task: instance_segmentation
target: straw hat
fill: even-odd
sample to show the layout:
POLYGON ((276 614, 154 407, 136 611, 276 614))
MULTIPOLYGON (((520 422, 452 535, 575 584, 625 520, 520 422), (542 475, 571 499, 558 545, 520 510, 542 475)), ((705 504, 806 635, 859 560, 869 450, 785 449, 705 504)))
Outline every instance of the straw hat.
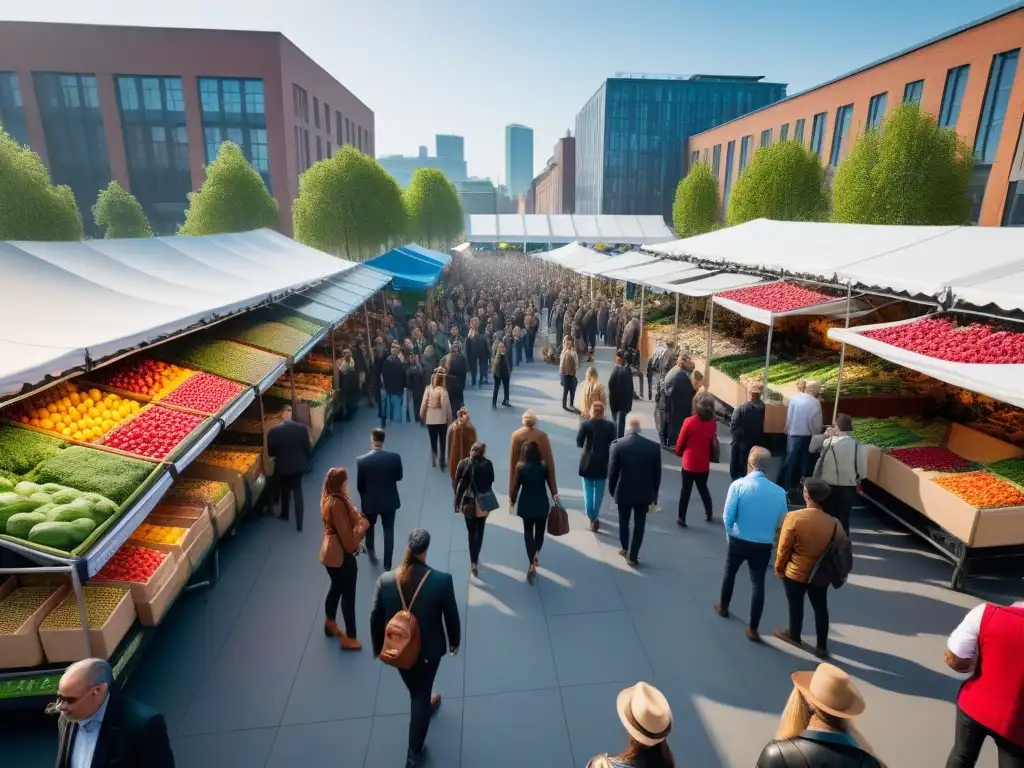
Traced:
POLYGON ((618 695, 616 705, 621 722, 628 733, 639 743, 648 746, 653 746, 663 741, 672 730, 672 714, 667 699, 660 691, 644 682, 638 682, 635 686, 625 689, 618 695))
POLYGON ((865 703, 863 697, 854 685, 845 671, 829 663, 821 663, 814 672, 806 671, 792 673, 792 681, 810 705, 825 713, 838 718, 854 718, 865 712, 865 703))

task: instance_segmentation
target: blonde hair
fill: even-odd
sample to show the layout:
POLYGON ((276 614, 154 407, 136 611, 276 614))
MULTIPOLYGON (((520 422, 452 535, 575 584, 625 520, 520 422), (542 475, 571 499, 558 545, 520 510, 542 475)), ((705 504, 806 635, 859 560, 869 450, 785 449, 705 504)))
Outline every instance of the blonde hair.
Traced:
POLYGON ((523 413, 522 418, 522 425, 529 427, 533 427, 537 421, 537 417, 534 411, 528 410, 523 413))
MULTIPOLYGON (((775 735, 775 740, 783 740, 795 738, 805 731, 810 723, 812 716, 816 711, 806 700, 800 690, 794 687, 791 693, 781 716, 779 726, 775 735)), ((852 718, 835 718, 819 711, 816 713, 826 721, 829 726, 842 733, 849 735, 861 749, 878 759, 875 751, 855 726, 852 718)))
POLYGON ((598 382, 598 373, 595 367, 591 365, 588 369, 586 373, 586 380, 589 382, 598 382))

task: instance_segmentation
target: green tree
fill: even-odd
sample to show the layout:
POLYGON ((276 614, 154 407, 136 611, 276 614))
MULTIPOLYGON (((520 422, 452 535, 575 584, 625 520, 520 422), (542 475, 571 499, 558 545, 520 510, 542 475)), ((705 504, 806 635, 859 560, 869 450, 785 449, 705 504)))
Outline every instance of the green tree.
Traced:
POLYGON ((381 246, 400 237, 406 226, 405 213, 400 189, 394 179, 374 160, 350 146, 345 146, 331 157, 318 162, 300 176, 299 196, 293 202, 293 223, 296 240, 337 256, 360 259, 377 251, 381 246))
POLYGON ((726 221, 729 226, 760 218, 788 221, 825 221, 829 211, 829 197, 824 170, 817 155, 796 141, 786 141, 758 149, 749 165, 738 178, 732 190, 727 207, 726 221))
POLYGON ((105 239, 152 237, 153 232, 141 205, 136 198, 116 181, 112 180, 105 189, 100 191, 97 201, 92 210, 95 222, 100 227, 106 227, 105 239))
POLYGON ((672 212, 674 228, 679 237, 684 238, 709 232, 718 227, 719 211, 718 182, 709 164, 702 161, 693 166, 688 173, 677 185, 672 212))
POLYGON ((84 238, 83 222, 72 191, 69 187, 52 185, 48 172, 37 155, 11 138, 0 125, 0 240, 80 240, 84 238))
POLYGON ((939 127, 933 117, 912 104, 903 104, 890 113, 879 129, 868 131, 858 137, 846 158, 840 163, 833 180, 833 217, 835 221, 854 223, 916 225, 955 225, 968 223, 971 211, 967 190, 974 160, 972 151, 953 129, 939 127))
POLYGON ((232 142, 223 142, 213 162, 206 167, 206 178, 198 191, 189 195, 189 203, 184 224, 178 230, 178 235, 206 235, 243 232, 261 228, 274 228, 278 222, 277 203, 267 190, 262 178, 245 157, 240 147, 232 142))
POLYGON ((419 168, 413 174, 412 179, 403 196, 408 218, 410 235, 428 247, 449 245, 465 228, 461 204, 455 187, 439 169, 419 168))

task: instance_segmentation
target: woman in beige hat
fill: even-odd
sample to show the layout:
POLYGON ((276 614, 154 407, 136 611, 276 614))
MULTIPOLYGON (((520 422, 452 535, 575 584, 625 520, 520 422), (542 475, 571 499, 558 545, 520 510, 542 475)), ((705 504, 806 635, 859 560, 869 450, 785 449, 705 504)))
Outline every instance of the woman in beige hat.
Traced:
POLYGON ((881 768, 882 764, 873 754, 870 747, 855 727, 853 721, 865 711, 864 699, 845 671, 831 664, 822 662, 815 671, 800 671, 792 674, 794 689, 783 712, 776 738, 765 747, 754 768, 802 768, 809 765, 818 768, 881 768))
POLYGON ((644 682, 639 682, 634 686, 621 691, 617 698, 616 706, 620 720, 629 737, 629 746, 617 756, 598 755, 589 762, 587 768, 675 768, 675 761, 666 739, 672 729, 673 719, 671 710, 666 698, 659 690, 644 682))

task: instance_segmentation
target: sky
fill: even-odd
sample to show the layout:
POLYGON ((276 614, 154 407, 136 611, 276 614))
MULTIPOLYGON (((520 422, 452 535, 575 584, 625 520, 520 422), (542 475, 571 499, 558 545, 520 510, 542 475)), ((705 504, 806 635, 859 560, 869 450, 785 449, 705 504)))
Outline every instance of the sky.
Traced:
POLYGON ((866 0, 854 4, 835 0, 791 0, 782 4, 755 0, 385 0, 39 0, 0 0, 0 19, 163 26, 272 30, 284 33, 375 112, 377 154, 415 154, 421 144, 433 149, 435 133, 464 135, 469 173, 504 182, 504 125, 517 122, 534 128, 534 173, 543 168, 557 139, 574 129, 576 114, 606 78, 619 73, 764 75, 768 80, 787 83, 790 95, 1008 6, 1010 0, 866 0))

